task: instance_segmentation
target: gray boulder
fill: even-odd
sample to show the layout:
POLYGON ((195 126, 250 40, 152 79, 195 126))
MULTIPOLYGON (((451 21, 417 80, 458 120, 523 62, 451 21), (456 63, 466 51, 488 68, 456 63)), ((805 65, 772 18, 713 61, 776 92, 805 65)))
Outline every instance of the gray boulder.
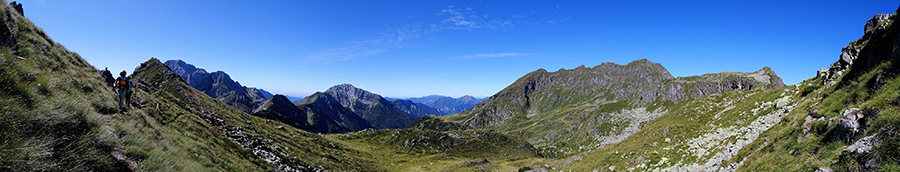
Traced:
POLYGON ((888 17, 891 15, 887 14, 876 14, 873 18, 869 19, 866 24, 864 30, 865 32, 869 32, 876 28, 881 21, 888 19, 888 17))

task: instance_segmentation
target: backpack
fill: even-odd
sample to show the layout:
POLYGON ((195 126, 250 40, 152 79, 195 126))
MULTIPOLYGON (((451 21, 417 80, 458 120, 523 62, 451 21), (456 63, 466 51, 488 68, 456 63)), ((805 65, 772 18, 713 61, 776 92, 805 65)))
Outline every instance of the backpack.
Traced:
POLYGON ((121 78, 117 78, 116 82, 116 86, 119 88, 123 88, 123 89, 127 87, 128 85, 128 81, 120 77, 121 78))

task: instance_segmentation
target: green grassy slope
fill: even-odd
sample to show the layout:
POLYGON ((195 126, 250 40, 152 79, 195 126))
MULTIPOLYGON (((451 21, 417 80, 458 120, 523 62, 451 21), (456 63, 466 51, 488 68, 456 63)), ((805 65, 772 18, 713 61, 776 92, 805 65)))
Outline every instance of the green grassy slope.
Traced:
POLYGON ((114 112, 116 108, 112 91, 104 86, 96 70, 77 54, 66 50, 63 46, 55 42, 27 19, 17 13, 4 1, 0 1, 0 38, 4 45, 0 49, 0 98, 0 165, 0 171, 30 171, 39 170, 62 171, 113 171, 127 168, 128 163, 116 159, 110 153, 120 147, 119 139, 114 133, 102 127, 106 121, 101 115, 114 112))
POLYGON ((592 170, 623 169, 642 171, 710 171, 725 168, 728 164, 723 162, 735 157, 736 152, 759 137, 760 133, 775 125, 782 116, 794 109, 793 101, 799 92, 795 87, 790 86, 778 90, 760 91, 740 91, 719 93, 671 106, 666 114, 647 122, 640 130, 621 142, 605 146, 576 156, 581 161, 575 161, 570 164, 559 167, 560 170, 588 171, 592 170))
POLYGON ((884 20, 874 22, 874 29, 868 30, 864 36, 844 49, 843 61, 837 62, 829 68, 822 69, 817 77, 778 90, 725 92, 670 106, 667 113, 649 122, 639 131, 620 143, 613 144, 575 156, 565 161, 556 161, 556 170, 590 171, 622 170, 649 171, 857 171, 899 171, 900 167, 896 157, 900 157, 900 136, 900 76, 900 66, 896 55, 897 39, 900 34, 900 27, 892 26, 892 20, 898 19, 895 14, 884 20))
MULTIPOLYGON (((321 136, 289 127, 279 128, 285 124, 250 116, 194 90, 181 81, 160 75, 167 69, 159 67, 143 68, 135 76, 142 87, 135 92, 132 110, 127 113, 117 113, 116 99, 111 88, 104 86, 95 68, 75 53, 69 51, 48 37, 28 20, 15 12, 4 2, 0 2, 1 27, 9 32, 0 35, 0 39, 16 41, 7 47, 0 48, 0 86, 4 91, 0 93, 0 158, 0 171, 31 171, 38 170, 61 171, 121 171, 125 170, 152 171, 259 171, 277 168, 226 136, 223 129, 212 125, 204 117, 211 116, 221 119, 224 125, 243 128, 246 134, 258 138, 276 149, 285 164, 308 166, 340 171, 379 171, 383 170, 364 154, 354 150, 342 148, 321 136)), ((154 59, 146 64, 159 62, 154 59)))
POLYGON ((327 137, 346 145, 371 154, 376 157, 380 165, 392 171, 442 171, 446 170, 457 171, 512 171, 535 165, 544 164, 544 160, 533 146, 527 142, 519 138, 508 136, 497 131, 479 130, 466 130, 446 132, 439 132, 431 130, 407 129, 385 129, 379 130, 367 129, 358 132, 328 135, 327 137))
MULTIPOLYGON (((199 155, 194 158, 214 163, 221 162, 221 164, 209 164, 203 166, 224 167, 240 165, 240 162, 229 162, 229 160, 237 160, 258 161, 250 151, 231 141, 226 136, 230 132, 237 130, 244 132, 249 136, 260 139, 264 142, 252 144, 266 144, 274 149, 273 153, 285 164, 294 167, 315 167, 333 170, 366 170, 379 171, 373 160, 366 158, 371 157, 361 152, 344 148, 318 135, 297 129, 276 121, 269 120, 249 115, 235 108, 214 99, 192 88, 156 59, 152 59, 140 65, 135 71, 135 78, 143 85, 135 99, 135 106, 141 107, 125 117, 138 117, 154 119, 161 126, 159 130, 172 132, 173 136, 164 137, 158 140, 175 140, 179 139, 194 140, 181 146, 187 150, 177 150, 172 153, 191 155, 191 153, 199 153, 210 152, 209 156, 199 155), (185 137, 178 137, 173 135, 182 135, 185 137)), ((240 170, 242 168, 224 168, 229 171, 240 170)), ((147 126, 138 126, 132 128, 147 128, 147 126)))
POLYGON ((771 170, 808 171, 819 169, 832 169, 838 171, 900 171, 900 148, 900 84, 900 66, 896 57, 897 37, 900 33, 900 27, 891 24, 898 19, 896 12, 886 19, 873 24, 875 29, 867 30, 863 37, 850 43, 846 49, 859 49, 857 53, 846 53, 857 58, 851 64, 838 62, 823 71, 832 71, 831 75, 821 75, 798 84, 803 90, 802 99, 797 109, 785 117, 781 124, 762 134, 769 140, 758 141, 741 150, 736 159, 730 161, 742 164, 740 170, 745 171, 767 171, 771 170), (859 129, 848 128, 844 121, 848 121, 848 114, 861 114, 859 129), (857 151, 850 145, 868 145, 861 141, 868 137, 874 140, 873 144, 868 144, 869 151, 857 151), (857 112, 853 113, 852 108, 859 108, 857 112))
POLYGON ((707 95, 725 91, 740 90, 768 90, 783 86, 779 78, 768 67, 752 73, 726 72, 696 76, 674 78, 659 64, 644 60, 638 60, 625 65, 606 63, 590 68, 580 67, 575 69, 547 72, 542 69, 528 74, 487 100, 467 111, 452 115, 439 117, 427 116, 413 123, 409 127, 443 131, 476 128, 492 129, 525 139, 541 149, 544 155, 561 158, 597 148, 607 144, 619 142, 640 129, 643 123, 666 113, 670 107, 682 102, 707 95))

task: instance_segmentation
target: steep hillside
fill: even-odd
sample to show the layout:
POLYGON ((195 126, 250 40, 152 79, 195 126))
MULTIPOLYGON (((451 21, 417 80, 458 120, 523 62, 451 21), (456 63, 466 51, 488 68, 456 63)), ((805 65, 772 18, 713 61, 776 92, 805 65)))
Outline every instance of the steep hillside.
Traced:
POLYGON ((386 100, 379 95, 372 93, 349 84, 340 84, 332 87, 326 90, 326 94, 333 96, 335 100, 339 101, 341 105, 350 109, 378 129, 393 128, 403 128, 416 119, 418 118, 394 106, 391 102, 386 100))
MULTIPOLYGON (((172 142, 175 146, 187 150, 168 150, 175 154, 186 156, 190 159, 195 159, 208 168, 221 168, 228 171, 245 171, 254 168, 273 168, 281 170, 327 169, 339 171, 369 169, 378 171, 377 167, 371 167, 375 161, 364 157, 371 157, 355 150, 343 148, 320 136, 288 126, 283 123, 248 115, 233 107, 216 100, 192 88, 166 66, 156 59, 151 59, 135 69, 134 76, 139 85, 134 102, 135 111, 123 116, 127 119, 144 119, 133 123, 122 123, 123 127, 136 131, 132 135, 150 136, 151 140, 137 140, 132 144, 149 146, 156 142, 172 142), (251 161, 257 166, 240 167, 242 161, 251 161), (164 133, 162 136, 153 133, 164 133)), ((150 158, 165 159, 169 156, 151 154, 145 156, 150 158)), ((141 148, 135 148, 140 152, 141 148)))
POLYGON ((641 124, 665 113, 669 107, 686 101, 721 92, 736 90, 766 90, 784 87, 784 83, 767 67, 753 73, 726 72, 687 77, 673 78, 663 66, 644 59, 621 65, 606 63, 590 68, 582 66, 571 70, 560 70, 556 72, 548 72, 542 69, 529 73, 485 101, 466 111, 457 114, 431 119, 427 122, 434 125, 410 124, 411 127, 438 129, 454 128, 460 124, 464 128, 487 128, 507 132, 512 135, 524 138, 533 144, 552 152, 560 151, 564 154, 571 154, 617 142, 639 130, 641 124))
POLYGON ((369 128, 375 128, 371 124, 348 108, 344 107, 335 99, 326 93, 318 92, 294 104, 304 111, 308 118, 310 125, 314 126, 317 132, 326 133, 339 133, 363 130, 369 128))
POLYGON ((264 101, 269 98, 258 89, 244 86, 237 82, 232 80, 229 75, 222 71, 218 71, 210 73, 201 68, 198 68, 181 60, 169 60, 164 63, 174 72, 183 78, 192 87, 208 95, 237 108, 249 114, 254 110, 264 101))
POLYGON ((899 171, 900 143, 900 83, 898 61, 900 27, 891 24, 897 19, 896 12, 890 15, 878 14, 866 23, 863 37, 843 48, 837 62, 819 71, 816 77, 806 80, 796 85, 769 91, 744 91, 721 93, 682 103, 669 107, 669 112, 649 122, 639 131, 624 141, 586 152, 555 163, 555 170, 591 171, 624 169, 631 171, 846 171, 899 171))
POLYGON ((436 109, 421 103, 416 103, 409 100, 400 99, 396 99, 390 101, 394 106, 418 118, 420 118, 426 115, 443 115, 443 113, 436 109))
POLYGON ((46 35, 43 30, 37 27, 5 1, 0 1, 0 90, 0 129, 0 167, 0 171, 116 171, 129 170, 129 161, 112 156, 121 147, 122 139, 105 124, 108 120, 105 116, 116 113, 117 107, 112 89, 104 85, 97 70, 76 53, 69 51, 46 35))
POLYGON ((749 171, 782 170, 811 170, 860 171, 900 171, 900 164, 897 160, 900 155, 900 119, 900 64, 900 26, 892 24, 899 19, 896 12, 892 14, 878 14, 866 22, 863 36, 842 49, 838 60, 829 67, 821 69, 816 77, 797 84, 802 90, 802 99, 798 108, 785 117, 781 124, 762 134, 767 140, 754 142, 747 148, 741 149, 737 157, 728 162, 739 166, 739 170, 749 171))

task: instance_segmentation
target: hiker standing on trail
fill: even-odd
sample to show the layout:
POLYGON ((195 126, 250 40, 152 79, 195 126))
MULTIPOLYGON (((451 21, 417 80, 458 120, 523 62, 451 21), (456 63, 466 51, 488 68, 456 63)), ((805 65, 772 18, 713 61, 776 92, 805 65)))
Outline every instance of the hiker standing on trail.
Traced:
POLYGON ((123 70, 119 73, 120 76, 116 79, 115 83, 116 87, 116 91, 118 94, 118 101, 120 112, 126 112, 127 110, 127 105, 129 104, 125 104, 127 99, 127 93, 130 91, 131 87, 127 77, 126 76, 126 72, 127 71, 123 70))
POLYGON ((108 67, 105 67, 103 71, 102 69, 100 72, 101 77, 104 79, 105 84, 109 87, 114 87, 114 80, 113 76, 109 70, 108 71, 108 67))

